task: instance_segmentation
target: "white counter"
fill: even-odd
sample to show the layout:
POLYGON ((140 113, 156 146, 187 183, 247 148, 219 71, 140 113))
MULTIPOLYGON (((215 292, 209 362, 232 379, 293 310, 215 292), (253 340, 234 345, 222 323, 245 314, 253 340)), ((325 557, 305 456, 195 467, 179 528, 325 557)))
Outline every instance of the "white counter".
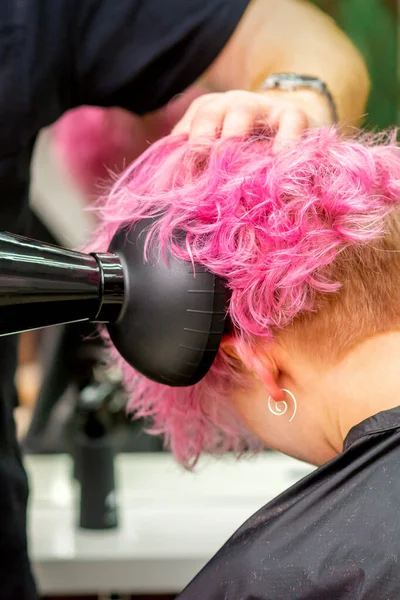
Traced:
POLYGON ((217 461, 207 458, 201 461, 194 474, 183 471, 168 454, 132 454, 118 456, 117 472, 120 512, 120 526, 117 530, 101 532, 82 531, 76 528, 77 491, 70 481, 71 463, 67 456, 38 456, 25 458, 31 486, 29 517, 30 552, 41 593, 95 593, 115 591, 123 593, 179 592, 213 555, 234 531, 253 513, 271 499, 311 471, 311 467, 282 455, 268 454, 252 459, 243 459, 237 462, 229 456, 217 461))

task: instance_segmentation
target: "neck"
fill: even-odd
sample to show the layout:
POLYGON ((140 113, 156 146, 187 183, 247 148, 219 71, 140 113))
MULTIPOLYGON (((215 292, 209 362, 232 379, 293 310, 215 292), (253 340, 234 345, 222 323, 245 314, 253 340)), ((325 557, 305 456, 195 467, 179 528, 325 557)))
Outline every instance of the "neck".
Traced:
POLYGON ((328 431, 328 437, 334 447, 342 449, 344 440, 351 429, 358 424, 381 411, 388 410, 400 405, 400 332, 394 332, 378 336, 365 341, 356 348, 338 365, 328 371, 324 383, 326 388, 323 394, 324 401, 321 406, 328 431))
POLYGON ((301 356, 290 359, 290 369, 286 370, 283 382, 284 386, 292 390, 298 399, 298 429, 305 432, 302 446, 307 452, 306 459, 315 464, 322 464, 342 452, 345 439, 351 429, 366 419, 382 411, 391 409, 400 405, 400 332, 392 332, 366 340, 351 351, 340 363, 333 366, 321 366, 301 356), (315 433, 311 441, 309 435, 310 427, 315 433))
POLYGON ((338 385, 338 398, 336 414, 336 421, 343 442, 351 428, 379 412, 392 409, 400 405, 400 332, 392 332, 368 340, 359 346, 334 370, 338 385))

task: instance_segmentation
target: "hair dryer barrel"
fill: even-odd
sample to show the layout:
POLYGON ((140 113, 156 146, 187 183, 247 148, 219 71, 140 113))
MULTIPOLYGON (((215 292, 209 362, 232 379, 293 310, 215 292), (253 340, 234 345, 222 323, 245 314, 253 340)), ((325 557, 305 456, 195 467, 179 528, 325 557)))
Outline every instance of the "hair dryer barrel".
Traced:
POLYGON ((120 260, 116 255, 110 254, 87 255, 8 233, 0 232, 0 335, 4 335, 58 324, 82 321, 100 321, 107 322, 117 319, 123 303, 124 287, 124 278, 120 260))

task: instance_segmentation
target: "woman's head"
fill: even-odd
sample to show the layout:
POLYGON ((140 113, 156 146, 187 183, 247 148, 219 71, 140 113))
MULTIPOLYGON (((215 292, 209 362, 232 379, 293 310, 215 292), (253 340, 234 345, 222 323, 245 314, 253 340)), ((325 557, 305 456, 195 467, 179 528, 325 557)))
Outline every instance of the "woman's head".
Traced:
POLYGON ((148 216, 161 216, 155 228, 148 232, 148 244, 161 249, 168 247, 177 257, 203 265, 226 280, 231 292, 229 311, 233 332, 225 339, 211 371, 196 387, 173 389, 146 381, 123 364, 126 381, 132 391, 131 408, 139 416, 150 416, 155 432, 164 433, 179 459, 190 464, 202 450, 220 452, 230 449, 240 452, 258 446, 258 437, 269 445, 298 456, 312 459, 319 452, 320 441, 309 441, 306 454, 300 447, 310 434, 310 428, 321 429, 323 417, 312 410, 319 385, 324 389, 345 358, 362 341, 399 328, 400 289, 397 283, 400 270, 400 228, 397 215, 400 198, 400 148, 387 140, 367 137, 342 141, 333 130, 312 131, 299 143, 274 155, 270 137, 245 140, 231 139, 212 144, 188 142, 183 138, 168 137, 153 146, 118 179, 100 208, 103 223, 97 234, 97 247, 103 250, 120 224, 131 223, 148 216), (295 389, 300 403, 296 422, 272 417, 267 408, 268 396, 282 400, 281 388, 295 389))

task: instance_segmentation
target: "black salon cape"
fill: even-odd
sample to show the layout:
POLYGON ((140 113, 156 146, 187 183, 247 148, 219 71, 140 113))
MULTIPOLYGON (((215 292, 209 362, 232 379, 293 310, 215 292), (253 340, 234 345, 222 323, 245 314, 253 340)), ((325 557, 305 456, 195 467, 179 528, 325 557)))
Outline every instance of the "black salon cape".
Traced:
MULTIPOLYGON (((28 198, 32 150, 39 130, 57 120, 65 111, 80 105, 119 106, 140 114, 159 108, 195 81, 209 66, 226 44, 243 15, 250 0, 0 0, 0 229, 29 235, 29 219, 28 198)), ((12 336, 0 339, 0 600, 32 600, 37 598, 27 554, 26 517, 28 487, 16 439, 13 415, 16 398, 14 382, 17 352, 17 339, 12 336)))
POLYGON ((366 420, 351 430, 345 442, 344 453, 315 471, 275 499, 250 518, 232 537, 181 594, 178 600, 400 600, 400 407, 379 414, 366 420))

